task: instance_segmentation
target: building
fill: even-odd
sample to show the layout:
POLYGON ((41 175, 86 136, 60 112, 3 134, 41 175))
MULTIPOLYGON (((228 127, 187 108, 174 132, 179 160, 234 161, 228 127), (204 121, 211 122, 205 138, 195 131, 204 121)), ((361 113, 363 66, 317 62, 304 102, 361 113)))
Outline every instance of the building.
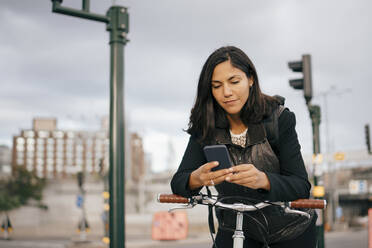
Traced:
POLYGON ((0 172, 2 172, 4 168, 5 167, 10 166, 11 162, 11 151, 9 147, 5 145, 0 145, 0 172))
POLYGON ((145 174, 145 155, 143 147, 142 138, 136 133, 132 133, 130 137, 131 158, 131 168, 130 173, 131 179, 134 184, 137 184, 140 180, 145 174))
MULTIPOLYGON (((102 129, 95 131, 81 131, 61 130, 57 128, 57 120, 54 118, 35 118, 33 121, 33 128, 29 130, 21 130, 20 134, 13 137, 12 165, 13 170, 20 165, 30 171, 35 171, 38 176, 45 178, 62 178, 80 171, 90 174, 97 173, 103 170, 107 171, 109 163, 109 149, 108 126, 107 121, 102 121, 102 129)), ((142 139, 136 132, 129 135, 125 135, 126 141, 126 154, 125 161, 126 181, 136 184, 145 173, 146 169, 142 139)))
POLYGON ((107 161, 108 156, 109 140, 107 136, 107 132, 103 130, 91 132, 85 131, 69 131, 57 129, 57 120, 53 118, 37 118, 33 120, 33 128, 30 130, 21 130, 20 134, 13 137, 12 166, 13 169, 20 166, 27 168, 27 170, 36 172, 38 176, 46 178, 55 178, 64 177, 70 174, 74 174, 79 171, 84 171, 88 173, 98 172, 103 161, 107 161))

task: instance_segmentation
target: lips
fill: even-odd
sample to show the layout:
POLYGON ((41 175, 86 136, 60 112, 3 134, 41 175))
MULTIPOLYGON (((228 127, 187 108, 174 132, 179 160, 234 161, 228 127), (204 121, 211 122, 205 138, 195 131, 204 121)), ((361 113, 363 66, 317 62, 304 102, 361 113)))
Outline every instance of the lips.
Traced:
POLYGON ((224 104, 228 105, 232 105, 238 101, 237 99, 235 100, 224 101, 224 104))

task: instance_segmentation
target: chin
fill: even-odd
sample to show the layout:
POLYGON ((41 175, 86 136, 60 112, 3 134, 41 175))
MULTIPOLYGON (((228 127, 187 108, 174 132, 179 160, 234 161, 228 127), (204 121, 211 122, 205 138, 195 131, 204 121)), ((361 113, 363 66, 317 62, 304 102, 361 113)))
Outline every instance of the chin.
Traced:
POLYGON ((241 111, 239 110, 234 111, 230 110, 231 111, 225 110, 227 114, 232 115, 236 115, 240 114, 241 111))

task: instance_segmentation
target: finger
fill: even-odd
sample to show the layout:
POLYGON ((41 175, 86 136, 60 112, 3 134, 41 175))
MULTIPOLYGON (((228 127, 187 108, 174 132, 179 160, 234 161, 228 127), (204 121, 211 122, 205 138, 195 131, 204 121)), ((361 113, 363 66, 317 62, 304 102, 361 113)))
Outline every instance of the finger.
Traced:
POLYGON ((218 166, 219 164, 219 162, 217 161, 211 161, 213 162, 209 162, 203 165, 202 170, 203 173, 207 173, 210 172, 211 169, 218 166))
POLYGON ((232 171, 232 169, 230 168, 228 169, 223 169, 217 170, 213 172, 210 173, 211 178, 214 178, 224 176, 227 174, 231 173, 232 171))
POLYGON ((253 164, 240 164, 242 165, 237 165, 232 167, 233 171, 233 172, 237 172, 251 170, 253 168, 255 168, 253 164))
POLYGON ((256 172, 254 171, 245 171, 243 172, 235 173, 231 176, 227 177, 226 180, 231 182, 235 182, 239 180, 241 180, 247 178, 255 177, 256 176, 256 172))
POLYGON ((244 178, 239 180, 229 181, 232 183, 239 184, 250 185, 254 185, 257 181, 257 179, 255 178, 244 178))
POLYGON ((231 170, 229 169, 222 169, 214 172, 204 172, 202 175, 202 176, 204 180, 215 180, 217 178, 222 177, 224 178, 220 180, 222 181, 225 180, 226 175, 230 173, 231 175, 231 170))
POLYGON ((217 184, 214 180, 210 179, 212 180, 208 180, 205 185, 206 186, 215 186, 217 184))
POLYGON ((225 181, 226 176, 231 175, 233 174, 232 173, 228 174, 226 175, 225 173, 224 175, 211 179, 216 183, 214 184, 219 184, 225 181))

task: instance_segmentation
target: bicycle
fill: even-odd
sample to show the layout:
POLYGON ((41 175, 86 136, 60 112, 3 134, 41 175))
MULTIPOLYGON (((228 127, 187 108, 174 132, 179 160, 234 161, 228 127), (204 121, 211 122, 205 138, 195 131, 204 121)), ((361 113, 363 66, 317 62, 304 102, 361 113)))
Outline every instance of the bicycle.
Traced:
MULTIPOLYGON (((160 203, 170 203, 187 204, 181 207, 176 207, 169 209, 169 212, 173 211, 177 209, 187 209, 192 208, 197 205, 205 205, 212 206, 225 209, 229 209, 233 210, 237 212, 236 220, 236 224, 234 234, 232 237, 233 239, 233 248, 243 248, 243 243, 245 238, 243 230, 243 220, 244 212, 256 211, 262 209, 266 207, 275 205, 283 208, 285 213, 298 214, 310 218, 310 215, 307 213, 296 209, 306 209, 325 209, 326 205, 326 200, 308 199, 299 199, 294 201, 286 202, 271 202, 267 201, 261 202, 254 204, 247 204, 239 203, 229 204, 223 203, 215 196, 209 196, 201 193, 198 195, 187 198, 173 194, 159 194, 156 200, 160 203)), ((266 242, 266 247, 269 247, 267 243, 266 242)))

